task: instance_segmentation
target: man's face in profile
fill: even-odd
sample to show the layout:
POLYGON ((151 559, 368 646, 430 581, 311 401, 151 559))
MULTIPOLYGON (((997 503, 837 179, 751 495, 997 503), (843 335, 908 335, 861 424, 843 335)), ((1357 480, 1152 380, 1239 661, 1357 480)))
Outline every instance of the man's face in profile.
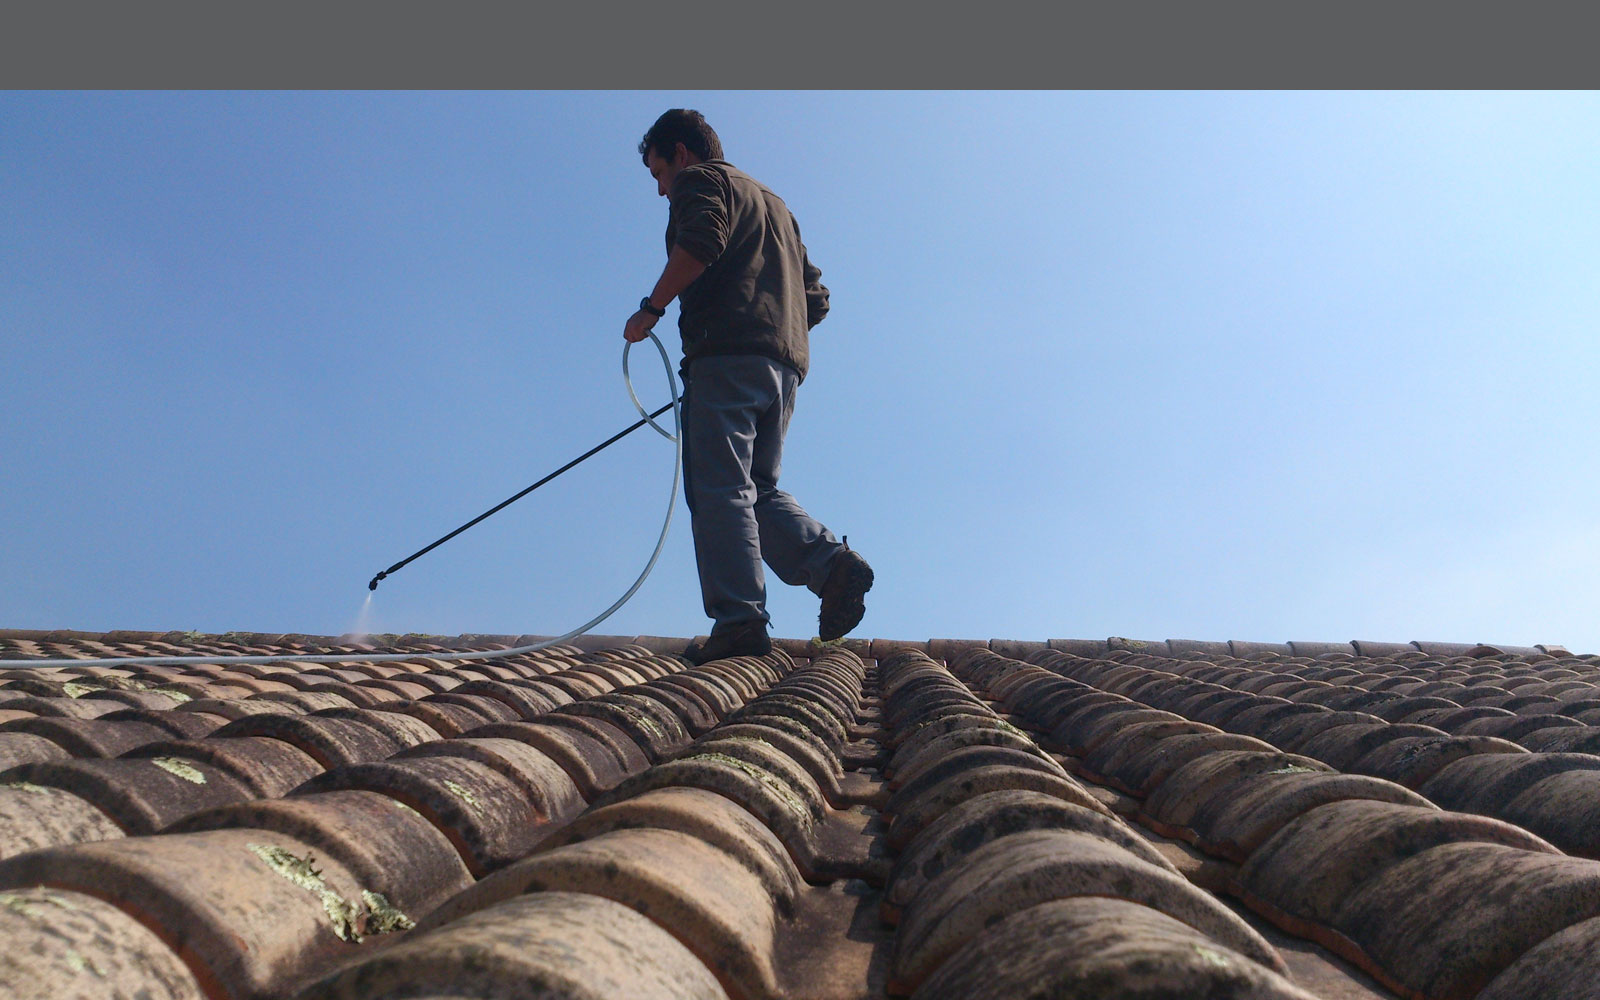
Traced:
POLYGON ((662 159, 652 147, 647 153, 646 164, 652 176, 658 183, 658 195, 664 197, 668 195, 673 182, 679 171, 692 162, 698 162, 682 143, 678 143, 672 159, 662 159))

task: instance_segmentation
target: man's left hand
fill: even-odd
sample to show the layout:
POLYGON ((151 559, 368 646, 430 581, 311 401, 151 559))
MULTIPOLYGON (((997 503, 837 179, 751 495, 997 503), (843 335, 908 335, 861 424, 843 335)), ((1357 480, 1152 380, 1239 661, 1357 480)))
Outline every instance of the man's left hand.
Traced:
POLYGON ((638 343, 646 339, 659 317, 641 309, 635 312, 625 324, 624 339, 630 343, 638 343))

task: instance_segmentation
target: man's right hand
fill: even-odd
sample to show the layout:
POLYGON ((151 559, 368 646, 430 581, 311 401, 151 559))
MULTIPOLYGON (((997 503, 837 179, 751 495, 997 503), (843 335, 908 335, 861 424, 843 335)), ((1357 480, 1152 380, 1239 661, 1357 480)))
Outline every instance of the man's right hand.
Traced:
POLYGON ((630 343, 639 343, 646 339, 659 317, 640 309, 635 312, 625 324, 624 333, 624 339, 630 343))

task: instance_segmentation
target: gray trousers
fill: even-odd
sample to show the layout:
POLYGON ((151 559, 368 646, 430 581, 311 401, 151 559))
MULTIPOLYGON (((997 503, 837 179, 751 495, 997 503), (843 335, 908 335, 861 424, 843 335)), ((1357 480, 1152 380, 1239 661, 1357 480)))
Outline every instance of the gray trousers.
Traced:
POLYGON ((714 621, 713 633, 754 620, 768 621, 763 560, 785 584, 805 586, 819 594, 832 560, 844 547, 831 531, 807 514, 791 496, 777 488, 783 443, 794 407, 799 375, 783 363, 760 355, 720 355, 694 359, 684 369, 684 484, 705 611, 714 621))

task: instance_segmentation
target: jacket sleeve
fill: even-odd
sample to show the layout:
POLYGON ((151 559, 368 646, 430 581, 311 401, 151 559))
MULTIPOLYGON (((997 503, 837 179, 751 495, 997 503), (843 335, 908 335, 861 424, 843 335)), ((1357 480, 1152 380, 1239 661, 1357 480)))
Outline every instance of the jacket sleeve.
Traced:
POLYGON ((701 262, 708 265, 715 262, 726 249, 730 235, 729 210, 726 196, 713 173, 690 168, 680 172, 670 191, 670 213, 676 235, 676 243, 701 262))

